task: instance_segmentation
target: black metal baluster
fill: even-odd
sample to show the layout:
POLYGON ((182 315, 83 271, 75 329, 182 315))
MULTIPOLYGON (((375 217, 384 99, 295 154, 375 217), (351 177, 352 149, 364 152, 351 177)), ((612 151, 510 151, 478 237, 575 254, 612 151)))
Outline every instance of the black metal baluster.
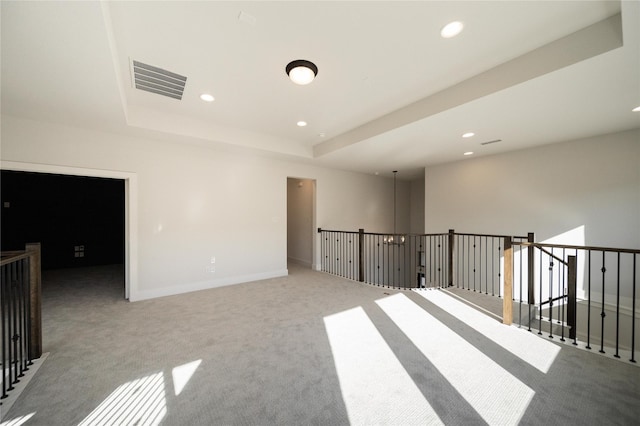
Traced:
POLYGON ((0 296, 0 344, 1 358, 0 371, 2 375, 2 394, 0 399, 5 399, 7 396, 5 368, 7 364, 6 349, 8 346, 8 339, 6 339, 6 313, 5 304, 7 296, 6 293, 6 286, 9 281, 7 278, 8 267, 6 265, 1 267, 0 296))
MULTIPOLYGON (((527 286, 527 290, 528 298, 527 296, 528 314, 528 331, 531 332, 532 312, 531 313, 532 306, 531 301, 529 297, 529 288, 531 285, 532 289, 535 284, 534 282, 530 283, 529 282, 530 274, 528 273, 527 275, 528 279, 527 286)), ((533 259, 533 253, 530 258, 529 255, 529 250, 535 251, 533 246, 527 246, 527 257, 528 261, 527 268, 533 268, 533 265, 529 265, 529 260, 533 259)))
POLYGON ((467 289, 471 291, 471 274, 470 270, 471 266, 471 256, 470 254, 471 244, 470 240, 471 236, 467 234, 467 257, 466 261, 467 267, 467 289))
POLYGON ((587 302, 587 342, 586 349, 591 349, 590 342, 590 320, 591 314, 590 316, 591 304, 591 250, 588 250, 588 255, 587 260, 588 264, 587 268, 588 272, 588 279, 587 284, 588 288, 587 291, 588 295, 587 302))
POLYGON ((375 268, 376 264, 374 260, 374 249, 375 245, 374 243, 373 236, 365 233, 364 235, 365 258, 365 270, 366 272, 365 281, 370 284, 375 284, 375 268))
POLYGON ((376 269, 376 285, 380 287, 380 277, 381 273, 380 268, 380 257, 379 259, 380 251, 380 236, 376 234, 375 239, 375 249, 376 253, 375 256, 377 268, 376 269))
POLYGON ((606 253, 603 249, 602 254, 603 255, 601 273, 602 271, 602 301, 601 310, 602 308, 601 315, 601 336, 600 340, 601 342, 600 349, 599 353, 605 353, 604 348, 604 324, 606 315, 605 310, 605 273, 606 275, 605 258, 606 253))
POLYGON ((23 299, 23 337, 22 339, 24 354, 23 360, 24 364, 23 371, 27 371, 29 363, 29 338, 30 334, 29 321, 29 316, 28 307, 30 303, 30 293, 29 288, 30 288, 28 264, 28 257, 23 263, 23 299))
POLYGON ((326 272, 331 273, 331 267, 332 263, 331 258, 332 258, 331 251, 331 232, 327 231, 325 236, 326 242, 326 249, 325 253, 326 261, 326 272))
POLYGON ((322 269, 324 272, 328 272, 328 236, 326 231, 322 231, 322 259, 323 263, 322 265, 322 269))
POLYGON ((23 309, 24 305, 24 284, 22 274, 23 270, 22 266, 24 259, 16 263, 17 271, 16 287, 17 305, 16 307, 17 311, 17 345, 18 343, 16 362, 16 369, 17 377, 24 377, 22 366, 25 353, 23 352, 24 330, 24 313, 23 309))
POLYGON ((344 271, 343 262, 344 243, 343 234, 340 232, 336 232, 336 244, 337 250, 336 267, 338 272, 338 276, 345 277, 344 271))
POLYGON ((631 355, 630 361, 634 363, 636 362, 634 357, 635 351, 635 324, 636 302, 636 276, 637 266, 636 261, 637 255, 635 252, 633 255, 633 271, 632 294, 632 318, 631 355))
POLYGON ((473 288, 474 292, 476 292, 476 237, 474 234, 473 239, 473 288))
POLYGON ((441 284, 438 279, 438 272, 437 245, 437 241, 436 243, 437 238, 434 234, 430 237, 431 243, 431 251, 432 267, 431 266, 432 273, 432 281, 440 287, 441 284))
POLYGON ((543 275, 542 271, 543 271, 542 267, 543 261, 542 250, 540 250, 540 257, 539 261, 540 269, 539 275, 540 279, 539 302, 539 330, 538 334, 542 336, 542 310, 543 304, 542 300, 543 292, 543 278, 542 280, 543 275))
POLYGON ((522 294, 523 274, 522 276, 523 266, 522 262, 523 256, 522 257, 523 251, 523 247, 519 245, 519 256, 520 258, 519 263, 519 267, 520 271, 519 278, 520 282, 519 283, 519 328, 521 327, 522 323, 522 305, 523 301, 522 294))
POLYGON ((355 243, 355 239, 357 234, 353 233, 351 233, 351 238, 349 242, 350 244, 350 254, 351 252, 350 259, 351 279, 355 280, 359 278, 357 278, 356 267, 355 269, 356 264, 355 260, 358 258, 357 255, 357 246, 355 243))
MULTIPOLYGON (((566 321, 565 314, 566 290, 565 274, 566 266, 564 269, 560 264, 559 266, 558 272, 559 276, 559 280, 561 283, 561 293, 562 297, 560 305, 558 308, 559 309, 558 316, 558 323, 561 324, 561 341, 565 342, 564 336, 564 332, 566 321)), ((566 255, 565 248, 561 251, 563 252, 562 259, 566 259, 566 255)))
MULTIPOLYGON (((492 237, 492 241, 491 260, 491 276, 492 292, 492 296, 495 296, 495 261, 496 263, 495 254, 495 237, 492 237)), ((499 262, 499 257, 498 260, 499 262)))
POLYGON ((498 245, 498 253, 497 257, 498 267, 498 297, 501 297, 501 290, 500 292, 501 287, 500 283, 502 278, 501 269, 499 266, 500 259, 502 258, 501 253, 500 255, 501 249, 500 240, 503 240, 500 238, 498 245))
POLYGON ((621 254, 619 251, 617 254, 617 278, 616 301, 616 351, 613 357, 620 358, 619 353, 619 322, 620 300, 620 260, 621 254))
MULTIPOLYGON (((558 270, 558 282, 561 287, 558 292, 558 297, 562 297, 561 302, 558 307, 558 324, 561 324, 564 319, 564 299, 566 298, 565 283, 565 271, 568 270, 568 264, 565 264, 565 268, 562 267, 562 263, 560 263, 558 270)), ((563 248, 562 251, 563 252, 562 259, 566 259, 565 252, 565 248, 563 248)))
POLYGON ((332 232, 328 231, 327 230, 326 236, 326 240, 327 248, 326 252, 327 272, 329 273, 333 273, 333 264, 332 257, 333 259, 332 248, 332 232))
POLYGON ((573 315, 568 313, 571 317, 574 323, 575 331, 573 334, 573 340, 572 344, 576 346, 578 345, 577 340, 577 327, 578 329, 577 312, 578 307, 577 300, 577 278, 578 274, 577 270, 579 263, 578 249, 575 249, 576 267, 576 272, 575 282, 571 281, 570 285, 576 284, 573 291, 573 305, 574 303, 573 311, 573 315))
POLYGON ((8 365, 9 373, 9 386, 8 390, 14 390, 13 384, 17 383, 18 381, 14 364, 17 357, 17 353, 15 344, 16 326, 15 297, 15 281, 16 277, 15 268, 15 262, 11 264, 11 277, 9 291, 9 335, 10 341, 8 342, 10 346, 9 353, 9 361, 8 365))
POLYGON ((382 286, 388 286, 388 244, 384 244, 384 240, 382 247, 381 245, 382 257, 381 265, 382 273, 382 286))
POLYGON ((554 265, 553 258, 553 248, 551 248, 551 254, 549 257, 549 315, 550 333, 549 338, 553 338, 552 330, 553 320, 553 269, 554 265))
POLYGON ((457 280, 456 287, 460 289, 461 278, 460 280, 461 267, 462 269, 461 262, 461 257, 460 252, 462 244, 464 244, 460 242, 461 239, 459 234, 455 237, 457 238, 456 245, 456 260, 457 264, 456 271, 456 276, 457 280))
POLYGON ((411 260, 415 256, 407 256, 407 247, 412 248, 412 240, 411 236, 405 236, 405 241, 403 247, 403 261, 402 280, 403 286, 405 290, 407 287, 407 276, 406 276, 409 271, 413 271, 416 269, 411 267, 411 260))
POLYGON ((442 278, 442 260, 443 258, 441 250, 442 244, 442 236, 438 236, 436 237, 437 245, 437 256, 436 260, 437 268, 437 274, 440 288, 441 287, 446 286, 443 281, 442 278))

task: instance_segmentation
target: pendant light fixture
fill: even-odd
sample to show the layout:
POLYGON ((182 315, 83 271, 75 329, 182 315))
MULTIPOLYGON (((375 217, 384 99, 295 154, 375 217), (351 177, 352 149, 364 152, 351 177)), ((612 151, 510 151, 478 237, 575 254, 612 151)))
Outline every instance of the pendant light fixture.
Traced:
POLYGON ((383 242, 385 244, 396 245, 400 245, 404 244, 405 240, 405 235, 400 235, 396 234, 396 177, 398 170, 394 171, 393 170, 394 178, 393 203, 393 234, 389 236, 384 237, 383 242))
POLYGON ((295 60, 286 65, 286 73, 292 81, 296 84, 301 85, 305 85, 311 83, 314 79, 318 73, 318 69, 316 65, 309 61, 305 60, 295 60))

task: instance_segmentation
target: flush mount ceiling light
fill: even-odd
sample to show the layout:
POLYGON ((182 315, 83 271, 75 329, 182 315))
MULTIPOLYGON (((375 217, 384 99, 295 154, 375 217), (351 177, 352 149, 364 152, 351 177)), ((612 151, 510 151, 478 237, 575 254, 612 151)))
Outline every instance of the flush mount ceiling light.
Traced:
POLYGON ((473 155, 474 153, 470 151, 466 152, 462 155, 466 156, 473 155))
POLYGON ((297 124, 297 126, 302 127, 303 127, 307 126, 307 122, 303 121, 298 121, 297 124))
POLYGON ((632 108, 632 112, 640 112, 640 106, 639 106, 637 108, 636 106, 633 110, 632 108))
POLYGON ((311 83, 316 76, 318 72, 317 66, 311 62, 306 60, 295 60, 286 65, 286 73, 295 84, 301 85, 305 85, 311 83))
POLYGON ((465 25, 461 22, 459 21, 455 21, 448 24, 443 27, 440 33, 443 38, 451 38, 457 36, 463 30, 464 26, 465 25))
POLYGON ((476 134, 472 132, 467 132, 462 135, 463 138, 469 138, 474 136, 476 134))

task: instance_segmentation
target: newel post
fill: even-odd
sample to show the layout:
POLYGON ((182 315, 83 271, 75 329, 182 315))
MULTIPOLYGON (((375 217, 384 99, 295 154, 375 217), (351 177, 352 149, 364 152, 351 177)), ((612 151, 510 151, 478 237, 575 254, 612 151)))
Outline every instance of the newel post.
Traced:
POLYGON ((512 238, 508 236, 504 238, 504 281, 503 304, 503 324, 507 325, 511 325, 513 320, 513 259, 512 238))
POLYGON ((29 255, 29 280, 30 302, 30 332, 29 359, 36 359, 41 357, 42 353, 42 330, 41 307, 41 248, 40 243, 29 243, 25 245, 25 250, 29 255))
MULTIPOLYGON (((534 266, 535 262, 534 257, 535 251, 533 246, 527 246, 527 264, 528 272, 527 276, 528 282, 528 305, 535 305, 535 295, 534 282, 535 278, 534 271, 534 266)), ((534 233, 530 232, 527 237, 527 242, 531 243, 535 243, 534 233)))
POLYGON ((359 250, 358 249, 359 255, 359 274, 358 276, 359 282, 364 282, 364 229, 360 228, 362 229, 359 229, 359 240, 358 244, 359 250))
POLYGON ((453 286, 453 278, 454 274, 453 267, 453 258, 455 239, 455 232, 453 229, 449 229, 448 234, 448 286, 451 287, 453 286))

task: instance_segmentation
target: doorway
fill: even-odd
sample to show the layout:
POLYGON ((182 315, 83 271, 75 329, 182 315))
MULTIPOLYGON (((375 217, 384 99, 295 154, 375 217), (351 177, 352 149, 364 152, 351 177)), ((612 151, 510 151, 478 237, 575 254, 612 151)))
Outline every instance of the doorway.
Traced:
MULTIPOLYGON (((0 168, 4 171, 28 172, 92 178, 104 178, 114 180, 120 180, 123 192, 122 196, 124 202, 123 215, 122 260, 124 264, 124 298, 132 301, 137 300, 137 177, 136 173, 105 170, 81 168, 9 161, 0 161, 0 168)), ((76 260, 75 253, 78 252, 78 259, 82 259, 81 255, 83 244, 73 244, 72 249, 72 256, 76 260)), ((88 246, 84 246, 85 256, 88 255, 88 246)))
POLYGON ((293 264, 300 265, 306 268, 315 269, 315 226, 316 220, 315 215, 316 181, 311 179, 288 177, 287 180, 287 260, 288 264, 293 264))

